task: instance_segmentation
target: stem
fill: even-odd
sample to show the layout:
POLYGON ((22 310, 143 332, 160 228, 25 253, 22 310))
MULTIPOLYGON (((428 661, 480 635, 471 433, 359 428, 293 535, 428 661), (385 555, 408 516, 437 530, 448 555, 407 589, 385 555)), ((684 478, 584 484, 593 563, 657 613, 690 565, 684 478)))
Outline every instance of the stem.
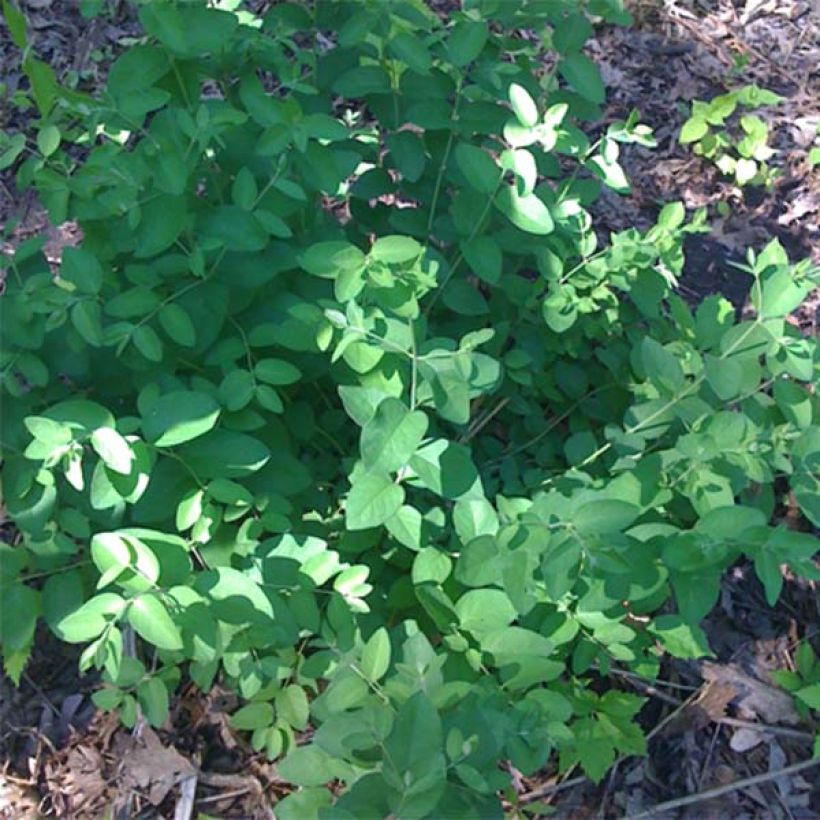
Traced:
MULTIPOLYGON (((444 279, 435 291, 425 309, 425 315, 428 315, 434 306, 461 263, 464 259, 463 252, 460 250, 444 279)), ((465 244, 469 244, 478 234, 490 210, 495 196, 503 181, 503 175, 502 175, 497 186, 495 191, 490 195, 484 208, 465 244)))
POLYGON ((636 820, 653 817, 664 812, 701 802, 782 777, 787 777, 820 764, 820 758, 815 758, 776 770, 735 781, 731 783, 694 794, 661 803, 647 810, 632 816, 631 820, 636 820))
POLYGON ((411 363, 410 409, 411 411, 415 411, 417 398, 418 361, 416 349, 415 334, 413 320, 409 318, 409 324, 411 344, 411 352, 412 356, 411 363))
POLYGON ((528 449, 548 435, 560 424, 576 411, 580 407, 582 403, 601 392, 621 386, 613 383, 596 388, 579 399, 569 407, 566 411, 556 418, 542 431, 531 439, 496 458, 487 464, 494 464, 499 463, 505 459, 516 455, 528 449))
MULTIPOLYGON (((674 396, 660 408, 633 426, 625 428, 625 434, 630 435, 640 431, 671 409, 679 402, 690 395, 698 389, 705 379, 705 374, 701 373, 682 391, 674 396)), ((759 317, 755 322, 751 323, 744 333, 726 350, 718 358, 725 359, 735 351, 746 339, 755 328, 761 325, 759 317)), ((576 466, 579 470, 592 463, 612 448, 612 442, 607 442, 576 466)))
POLYGON ((443 183, 443 179, 449 159, 454 139, 454 131, 452 126, 458 119, 458 111, 460 100, 460 93, 463 82, 463 78, 459 78, 455 92, 455 101, 450 120, 451 126, 441 165, 439 168, 432 198, 426 231, 427 235, 427 243, 429 244, 430 236, 435 217, 437 205, 443 183))

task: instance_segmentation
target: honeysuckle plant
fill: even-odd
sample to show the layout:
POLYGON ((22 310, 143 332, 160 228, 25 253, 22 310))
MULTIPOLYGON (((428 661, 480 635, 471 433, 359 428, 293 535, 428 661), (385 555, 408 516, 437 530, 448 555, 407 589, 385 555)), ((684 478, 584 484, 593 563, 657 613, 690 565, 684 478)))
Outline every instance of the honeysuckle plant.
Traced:
POLYGON ((615 666, 652 681, 665 653, 689 659, 711 654, 700 622, 717 602, 722 574, 739 559, 751 560, 772 606, 782 590, 781 565, 815 579, 817 539, 777 522, 778 505, 789 491, 807 521, 818 526, 817 347, 785 319, 818 281, 808 262, 791 263, 777 241, 748 256, 753 314, 740 318, 719 294, 692 309, 676 293, 686 233, 705 230, 704 215, 669 202, 650 231, 626 230, 601 243, 588 210, 603 186, 628 191, 618 152, 630 143, 653 144, 637 115, 599 127, 605 86, 583 47, 595 24, 627 22, 616 0, 550 3, 467 2, 443 19, 418 0, 361 0, 354 2, 277 3, 260 18, 235 3, 145 3, 138 8, 145 36, 113 62, 105 90, 92 99, 53 87, 17 177, 35 187, 55 223, 74 218, 84 237, 51 273, 38 236, 7 255, 1 331, 3 499, 20 537, 1 549, 3 668, 19 678, 42 620, 63 641, 84 645, 80 668, 100 670, 99 707, 117 710, 124 724, 166 722, 169 698, 184 676, 206 691, 217 678, 244 699, 232 720, 296 790, 277 805, 277 817, 502 817, 500 794, 515 798, 505 760, 527 775, 555 760, 600 780, 617 756, 644 752, 639 696, 599 681, 615 666))

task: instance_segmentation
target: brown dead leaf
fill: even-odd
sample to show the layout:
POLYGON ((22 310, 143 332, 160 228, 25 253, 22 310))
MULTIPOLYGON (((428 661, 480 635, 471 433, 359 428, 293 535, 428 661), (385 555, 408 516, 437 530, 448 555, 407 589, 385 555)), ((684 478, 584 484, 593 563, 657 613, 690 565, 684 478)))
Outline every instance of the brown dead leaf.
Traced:
POLYGON ((710 682, 703 689, 700 695, 691 703, 686 706, 675 719, 671 721, 663 732, 665 736, 688 732, 696 732, 725 716, 726 708, 731 700, 738 694, 734 687, 724 682, 710 682))
POLYGON ((736 664, 721 664, 705 662, 702 666, 702 676, 711 684, 723 684, 736 690, 738 697, 736 701, 739 716, 748 720, 759 719, 768 724, 798 724, 800 719, 795 710, 792 699, 788 694, 749 675, 736 664))
POLYGON ((174 786, 195 773, 194 766, 173 748, 164 746, 154 731, 145 726, 139 737, 127 737, 121 745, 119 757, 122 761, 119 771, 119 784, 122 789, 137 791, 147 796, 148 800, 155 806, 159 805, 174 786))

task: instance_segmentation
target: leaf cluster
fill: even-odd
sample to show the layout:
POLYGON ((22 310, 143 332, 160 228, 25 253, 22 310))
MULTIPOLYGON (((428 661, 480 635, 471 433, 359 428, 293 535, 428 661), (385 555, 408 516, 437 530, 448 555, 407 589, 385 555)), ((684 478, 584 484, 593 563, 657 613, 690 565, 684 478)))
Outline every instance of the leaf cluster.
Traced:
POLYGON ((785 319, 818 280, 808 263, 791 264, 777 241, 747 258, 754 314, 740 319, 726 300, 712 295, 693 311, 675 292, 685 234, 704 230, 704 218, 670 202, 649 231, 625 230, 601 244, 588 209, 604 187, 629 190, 619 159, 621 145, 653 143, 637 115, 597 129, 604 84, 583 48, 595 21, 626 22, 615 0, 526 4, 476 0, 443 21, 419 0, 358 0, 354 2, 276 3, 261 18, 235 4, 148 3, 138 11, 146 36, 112 65, 106 91, 92 100, 57 88, 17 179, 36 188, 54 220, 77 219, 85 237, 52 275, 37 237, 5 259, 1 363, 3 495, 21 540, 0 547, 2 651, 6 671, 19 677, 41 618, 61 640, 85 645, 80 668, 101 670, 98 705, 160 726, 183 674, 205 691, 218 678, 244 698, 232 721, 297 789, 277 806, 277 817, 502 817, 498 795, 511 787, 503 759, 527 775, 554 759, 600 780, 617 755, 644 753, 637 696, 595 684, 615 666, 652 680, 665 653, 692 659, 711 653, 699 622, 716 603, 722 574, 741 558, 752 563, 772 605, 782 590, 781 564, 816 580, 816 538, 771 522, 786 490, 812 524, 820 526, 817 349, 785 319), (89 155, 78 163, 68 145, 85 142, 89 155), (334 804, 328 782, 343 784, 334 804))
POLYGON ((740 137, 735 136, 730 130, 723 127, 740 106, 754 109, 783 102, 783 97, 754 85, 748 85, 717 96, 708 102, 697 100, 693 101, 690 115, 683 125, 679 137, 680 144, 693 144, 695 153, 710 159, 723 174, 734 178, 738 185, 770 185, 776 174, 766 163, 776 152, 768 145, 769 131, 767 124, 760 116, 752 113, 739 117, 740 137))

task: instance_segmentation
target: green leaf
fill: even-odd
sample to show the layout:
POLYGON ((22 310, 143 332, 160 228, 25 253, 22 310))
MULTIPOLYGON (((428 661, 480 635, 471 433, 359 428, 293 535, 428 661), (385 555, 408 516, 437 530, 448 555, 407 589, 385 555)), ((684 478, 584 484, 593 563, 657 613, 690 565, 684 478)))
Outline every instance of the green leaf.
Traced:
POLYGON ((563 55, 580 50, 593 33, 592 25, 583 13, 575 13, 565 16, 553 31, 552 40, 553 45, 558 52, 563 55))
POLYGON ((773 391, 774 397, 778 407, 789 422, 799 429, 803 430, 811 427, 813 416, 813 403, 810 393, 802 386, 793 382, 782 380, 775 381, 773 391))
POLYGON ((361 270, 364 266, 365 255, 358 247, 346 242, 321 242, 310 246, 299 258, 299 265, 309 273, 324 278, 334 279, 344 272, 361 270))
POLYGON ((685 380, 683 369, 676 356, 650 337, 646 337, 642 340, 640 349, 642 362, 648 379, 660 390, 669 393, 675 393, 683 387, 685 380))
POLYGON ((795 696, 806 704, 809 708, 820 711, 820 683, 815 683, 798 690, 794 694, 795 696))
POLYGON ((48 157, 55 153, 59 147, 61 141, 61 137, 59 129, 56 125, 49 123, 40 128, 37 134, 37 142, 38 148, 44 157, 48 157))
POLYGON ((447 554, 435 547, 426 547, 417 553, 414 559, 411 576, 414 584, 418 585, 428 583, 443 584, 449 576, 452 570, 452 561, 447 554))
POLYGON ((488 38, 488 26, 485 21, 461 20, 455 24, 446 41, 448 53, 454 65, 458 67, 466 66, 477 58, 483 50, 488 38))
POLYGON ((404 490, 387 476, 369 473, 358 477, 353 483, 345 505, 345 519, 348 530, 368 529, 382 525, 399 510, 404 500, 404 490))
POLYGON ((470 186, 481 193, 490 194, 494 193, 501 180, 501 171, 491 156, 483 149, 460 141, 456 146, 454 153, 457 164, 470 186))
POLYGON ((29 80, 36 105, 42 117, 46 119, 52 111, 59 87, 54 70, 50 65, 28 54, 22 62, 23 69, 29 80))
POLYGON ((324 788, 301 788, 276 802, 276 815, 279 820, 319 820, 322 809, 327 808, 331 805, 332 799, 330 791, 324 788))
POLYGON ((63 640, 68 640, 60 627, 61 621, 82 606, 86 597, 81 574, 76 570, 68 570, 51 576, 47 578, 42 591, 42 606, 44 620, 55 634, 63 640))
POLYGON ((453 524, 460 540, 465 544, 474 538, 484 535, 494 535, 498 529, 498 517, 490 502, 483 498, 465 498, 456 502, 453 508, 453 524))
POLYGON ((500 283, 502 274, 503 260, 502 252, 497 241, 487 236, 478 236, 462 244, 461 249, 468 266, 481 279, 491 285, 496 285, 500 283))
POLYGON ((102 427, 92 432, 91 443, 94 449, 103 460, 108 467, 118 473, 125 475, 130 475, 135 456, 128 442, 111 427, 102 427))
POLYGON ((261 406, 271 412, 279 414, 284 413, 284 403, 276 390, 268 385, 263 384, 257 386, 255 390, 255 397, 261 406))
POLYGON ((756 573, 764 588, 766 600, 771 608, 775 606, 782 591, 784 580, 781 568, 781 557, 765 547, 757 551, 754 557, 754 564, 756 573))
POLYGON ((583 535, 600 535, 623 531, 637 518, 641 511, 636 505, 624 501, 609 499, 601 499, 581 505, 572 517, 573 524, 579 533, 583 535))
POLYGON ((100 291, 103 281, 103 270, 97 258, 89 252, 80 248, 68 247, 63 250, 60 272, 60 278, 72 283, 83 293, 94 295, 100 291))
POLYGON ((563 56, 558 65, 559 74, 583 97, 595 104, 604 103, 606 91, 599 70, 595 63, 585 55, 580 53, 574 53, 563 56))
POLYGON ((371 94, 385 94, 390 92, 390 83, 389 76, 383 68, 374 65, 360 66, 350 69, 337 78, 331 87, 335 93, 348 98, 361 98, 371 94))
POLYGON ((193 347, 196 342, 196 332, 192 321, 188 313, 176 303, 170 303, 163 306, 158 313, 158 320, 165 333, 177 344, 187 347, 193 347))
POLYGON ((284 720, 292 727, 298 731, 303 731, 307 726, 309 718, 309 702, 304 688, 296 684, 291 684, 276 692, 276 709, 279 717, 284 720))
POLYGON ((64 640, 70 643, 82 643, 93 639, 100 635, 111 621, 116 620, 126 606, 126 601, 119 595, 112 593, 101 593, 90 598, 79 608, 69 612, 56 622, 56 630, 58 635, 64 640))
POLYGON ((75 304, 71 311, 71 321, 80 336, 91 346, 98 347, 102 345, 103 341, 102 316, 100 307, 96 302, 89 300, 84 300, 75 304))
POLYGON ((219 400, 230 412, 237 412, 246 406, 253 398, 256 385, 253 374, 243 368, 239 368, 229 372, 220 384, 219 389, 219 400))
POLYGON ((214 427, 220 414, 220 407, 214 398, 202 392, 180 390, 165 394, 152 403, 142 421, 142 428, 148 440, 158 447, 169 447, 178 445, 203 435, 214 427))
POLYGON ((390 664, 391 650, 388 632, 384 627, 380 627, 370 637, 364 647, 360 663, 360 670, 370 682, 377 683, 386 673, 390 664))
POLYGON ((262 209, 255 209, 254 214, 256 222, 270 235, 275 237, 284 239, 291 238, 293 234, 292 230, 284 220, 272 212, 262 209))
POLYGON ((696 142, 706 135, 709 131, 709 127, 705 119, 692 117, 684 123, 679 136, 679 143, 686 144, 696 142))
POLYGON ((388 50, 411 69, 420 74, 427 74, 432 64, 432 59, 429 51, 421 40, 406 32, 402 32, 391 39, 388 45, 388 50))
POLYGON ((25 584, 17 582, 8 586, 4 585, 0 602, 0 644, 3 648, 4 653, 8 651, 22 651, 31 644, 34 637, 36 625, 41 609, 41 596, 40 592, 25 584))
POLYGON ((494 200, 496 207, 518 228, 525 232, 540 235, 550 234, 554 228, 554 223, 547 207, 544 203, 535 193, 521 197, 514 186, 502 186, 494 200))
POLYGON ((530 128, 536 125, 538 121, 538 110, 536 104, 526 89, 516 83, 512 83, 509 88, 508 95, 513 111, 521 125, 525 127, 530 128))
POLYGON ((163 350, 162 343, 156 332, 148 325, 143 324, 137 326, 133 333, 131 338, 134 345, 145 358, 153 362, 158 362, 162 360, 163 350))
POLYGON ((684 622, 678 615, 663 615, 655 618, 648 627, 648 631, 654 635, 668 652, 677 658, 688 659, 695 659, 703 657, 713 657, 705 632, 698 626, 684 622))
POLYGON ((389 264, 399 264, 415 260, 422 253, 423 249, 419 242, 411 237, 398 235, 388 235, 377 238, 368 254, 371 259, 389 264))
POLYGON ((784 317, 798 307, 810 290, 811 284, 795 282, 793 273, 788 269, 780 269, 763 279, 760 314, 763 319, 784 317))
POLYGON ((127 619, 136 631, 144 640, 160 649, 173 650, 181 650, 183 646, 181 635, 178 628, 174 622, 165 606, 158 597, 152 594, 143 594, 131 601, 127 611, 127 619))
POLYGON ((616 161, 608 161, 603 155, 596 155, 586 162, 586 166, 610 188, 619 193, 626 194, 630 192, 630 187, 629 182, 621 165, 616 161))
POLYGON ((457 499, 480 490, 480 481, 469 450, 466 446, 441 439, 437 439, 419 449, 410 460, 410 465, 423 485, 428 489, 444 498, 457 499))
POLYGON ((252 214, 236 206, 226 205, 204 211, 198 220, 197 229, 202 236, 219 243, 229 251, 252 252, 262 250, 268 243, 268 233, 252 214))
POLYGON ((35 416, 27 416, 24 420, 24 425, 34 438, 51 449, 55 449, 70 442, 73 438, 71 427, 63 423, 47 417, 35 416))
POLYGON ((417 182, 422 176, 427 160, 424 144, 419 136, 409 131, 400 131, 387 137, 386 144, 393 162, 404 178, 411 182, 417 182))
POLYGON ((475 589, 467 592, 456 602, 455 607, 462 628, 473 633, 480 633, 508 626, 517 616, 517 611, 504 591, 493 589, 475 589))
POLYGON ((242 707, 230 716, 230 723, 233 728, 240 731, 251 731, 269 726, 274 722, 274 708, 270 703, 262 702, 248 704, 242 707))
POLYGON ((171 247, 184 228, 188 219, 187 202, 184 196, 158 195, 141 206, 141 218, 135 233, 136 243, 135 254, 136 258, 149 258, 157 255, 171 247))
POLYGON ((2 12, 13 43, 19 49, 24 50, 27 44, 26 27, 26 19, 24 15, 11 0, 3 0, 2 5, 2 12))
POLYGON ((198 488, 194 488, 186 493, 181 499, 176 509, 175 524, 177 530, 181 532, 190 528, 202 517, 203 511, 203 505, 204 491, 198 488))
POLYGON ((259 440, 251 436, 226 430, 216 429, 209 432, 193 441, 186 442, 179 452, 190 469, 202 478, 222 477, 227 478, 236 478, 249 475, 261 469, 270 460, 270 450, 259 440))
POLYGON ((556 333, 562 333, 570 329, 578 319, 578 303, 576 291, 572 285, 565 285, 562 287, 552 288, 549 294, 542 303, 542 315, 547 326, 556 333))
POLYGON ((254 368, 254 374, 259 380, 271 385, 280 386, 292 384, 298 382, 302 375, 299 369, 289 362, 281 359, 269 358, 258 360, 254 368))
POLYGON ((18 133, 7 137, 4 135, 0 135, 0 164, 0 170, 4 170, 12 166, 25 149, 26 145, 26 138, 24 133, 18 133))
POLYGON ((251 211, 258 195, 258 190, 255 179, 252 172, 246 167, 242 167, 236 175, 231 191, 233 203, 246 211, 251 211))
POLYGON ((197 577, 195 587, 197 591, 211 599, 214 603, 213 609, 216 617, 228 623, 238 624, 259 623, 267 626, 273 618, 273 608, 270 600, 265 594, 259 584, 242 572, 231 567, 224 566, 216 569, 200 572, 197 577))
POLYGON ((729 401, 735 398, 740 394, 743 382, 743 364, 735 358, 721 358, 706 354, 704 358, 704 366, 707 383, 719 398, 724 401, 729 401))
POLYGON ((279 775, 289 782, 299 786, 321 786, 347 774, 347 768, 343 762, 332 757, 314 743, 293 748, 277 766, 279 775))
POLYGON ((151 725, 158 728, 163 726, 168 718, 169 704, 168 689, 159 677, 152 677, 138 685, 137 692, 138 700, 145 717, 151 725))
POLYGON ((386 398, 378 406, 374 415, 364 426, 361 436, 361 455, 364 466, 369 470, 380 472, 391 472, 397 470, 408 462, 418 448, 427 431, 428 421, 426 414, 421 411, 410 411, 402 401, 392 398, 386 398))
POLYGON ((171 52, 187 58, 208 54, 216 54, 226 46, 238 23, 237 16, 224 10, 196 6, 152 4, 140 7, 139 16, 140 21, 147 31, 156 37, 171 52))
POLYGON ((446 766, 443 748, 443 731, 440 717, 427 695, 422 692, 417 692, 399 708, 391 733, 384 744, 385 753, 384 778, 390 789, 388 800, 391 805, 391 813, 397 817, 419 817, 428 816, 441 798, 446 782, 446 766))

